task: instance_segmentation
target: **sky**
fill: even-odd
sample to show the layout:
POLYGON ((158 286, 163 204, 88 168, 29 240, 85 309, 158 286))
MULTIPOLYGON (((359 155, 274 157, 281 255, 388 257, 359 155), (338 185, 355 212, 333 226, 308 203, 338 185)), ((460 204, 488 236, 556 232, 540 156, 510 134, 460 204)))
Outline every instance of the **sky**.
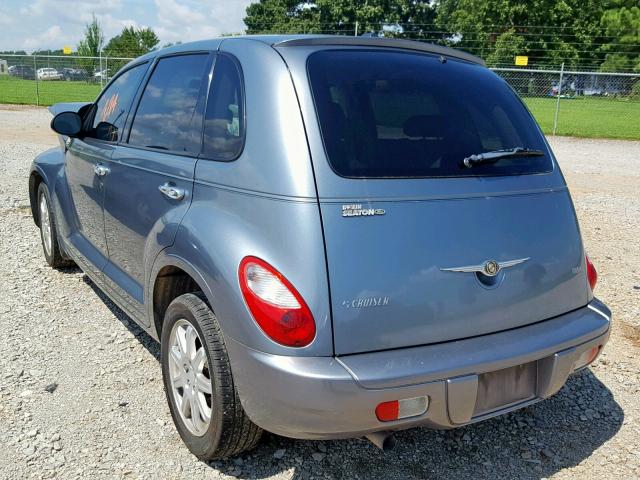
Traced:
POLYGON ((124 26, 151 27, 161 40, 160 45, 170 42, 180 41, 184 42, 218 36, 223 33, 239 33, 245 30, 243 21, 245 10, 252 0, 57 0, 0 0, 0 51, 15 50, 57 49, 70 45, 74 50, 83 36, 85 25, 90 22, 94 12, 103 29, 106 42, 121 31, 124 26))

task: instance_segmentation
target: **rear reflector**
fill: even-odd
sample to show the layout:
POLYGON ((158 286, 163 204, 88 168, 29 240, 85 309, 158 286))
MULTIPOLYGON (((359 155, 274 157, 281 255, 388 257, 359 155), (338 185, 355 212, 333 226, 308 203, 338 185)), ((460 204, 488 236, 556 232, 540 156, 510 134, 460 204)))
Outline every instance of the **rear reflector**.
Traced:
POLYGON ((428 397, 424 396, 411 398, 380 403, 376 408, 375 412, 378 420, 384 422, 402 419, 422 415, 428 410, 428 397))
POLYGON ((592 291, 594 291, 597 281, 598 277, 597 272, 593 264, 590 260, 588 256, 586 256, 585 255, 587 272, 588 282, 592 291))
POLYGON ((396 400, 392 401, 380 403, 375 410, 378 420, 385 422, 399 419, 398 418, 399 406, 399 402, 396 400))
POLYGON ((577 370, 586 366, 592 363, 598 355, 600 350, 602 346, 600 345, 592 348, 582 353, 574 365, 574 370, 577 370))

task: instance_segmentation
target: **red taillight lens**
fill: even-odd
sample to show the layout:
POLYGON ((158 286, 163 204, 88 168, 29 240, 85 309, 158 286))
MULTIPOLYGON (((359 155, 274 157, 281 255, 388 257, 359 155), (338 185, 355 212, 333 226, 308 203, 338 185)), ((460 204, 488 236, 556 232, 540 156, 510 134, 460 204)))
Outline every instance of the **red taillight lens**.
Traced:
POLYGON ((594 290, 597 282, 598 277, 597 272, 594 266, 590 260, 588 256, 585 256, 586 261, 587 275, 589 284, 592 291, 594 290))
POLYGON ((240 286, 245 301, 254 319, 268 337, 280 344, 292 347, 302 347, 308 345, 314 339, 316 331, 314 319, 308 307, 301 296, 289 281, 273 267, 259 258, 253 257, 246 257, 240 262, 239 273, 240 286))

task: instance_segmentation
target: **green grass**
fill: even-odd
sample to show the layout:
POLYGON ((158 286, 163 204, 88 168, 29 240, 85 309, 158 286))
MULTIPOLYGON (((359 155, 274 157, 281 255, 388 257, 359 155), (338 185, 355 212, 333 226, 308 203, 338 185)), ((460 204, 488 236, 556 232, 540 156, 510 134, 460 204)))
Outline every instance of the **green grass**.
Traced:
MULTIPOLYGON (((640 101, 636 100, 588 97, 582 97, 573 99, 560 99, 557 134, 582 137, 597 138, 632 139, 640 140, 640 101)), ((38 82, 39 102, 36 96, 36 82, 32 80, 22 80, 0 74, 0 103, 39 105, 47 106, 59 102, 93 101, 100 91, 100 85, 83 82, 50 81, 46 82, 38 82)), ((556 104, 556 98, 532 98, 523 99, 546 134, 552 134, 556 104)))
MULTIPOLYGON (((560 99, 560 107, 558 117, 558 126, 556 134, 560 135, 595 138, 631 139, 640 140, 640 101, 634 101, 622 98, 583 97, 572 99, 560 99)), ((524 98, 525 102, 535 117, 545 134, 552 134, 557 98, 524 98)))
POLYGON ((24 80, 4 75, 0 75, 0 103, 16 104, 39 105, 46 106, 61 102, 71 102, 94 101, 100 91, 100 84, 92 84, 82 81, 45 81, 37 82, 33 80, 24 80), (38 95, 36 92, 36 83, 38 88, 38 95))

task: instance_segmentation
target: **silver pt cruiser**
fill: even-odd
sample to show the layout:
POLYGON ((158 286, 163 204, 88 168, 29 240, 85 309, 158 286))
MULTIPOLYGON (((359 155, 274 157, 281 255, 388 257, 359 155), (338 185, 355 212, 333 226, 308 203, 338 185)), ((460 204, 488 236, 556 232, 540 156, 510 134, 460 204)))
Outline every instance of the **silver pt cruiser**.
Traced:
POLYGON ((54 105, 52 127, 60 136, 60 146, 36 157, 28 179, 33 217, 40 228, 45 258, 53 268, 75 263, 119 306, 161 344, 161 363, 168 402, 179 434, 196 457, 210 459, 235 455, 255 445, 263 429, 292 438, 323 439, 365 436, 382 448, 393 447, 395 430, 419 426, 447 430, 533 404, 556 393, 572 373, 592 363, 608 340, 612 314, 593 294, 597 274, 584 251, 573 205, 559 166, 534 119, 508 85, 472 55, 439 46, 400 40, 327 36, 262 36, 219 39, 176 46, 140 57, 123 68, 93 103, 54 105))

